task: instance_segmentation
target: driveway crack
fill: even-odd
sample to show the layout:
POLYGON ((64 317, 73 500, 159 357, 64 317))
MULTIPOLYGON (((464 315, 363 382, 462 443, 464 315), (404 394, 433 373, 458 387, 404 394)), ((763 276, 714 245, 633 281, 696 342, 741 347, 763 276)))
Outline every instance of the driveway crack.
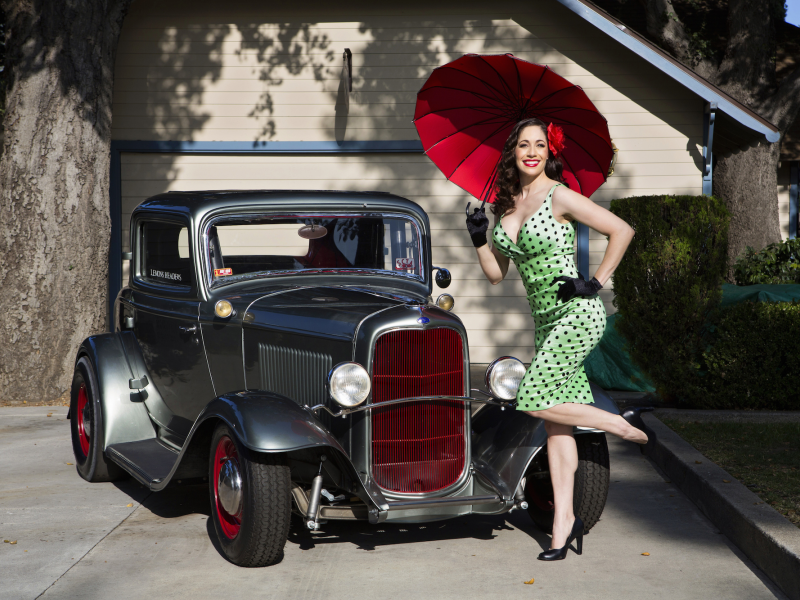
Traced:
POLYGON ((115 526, 112 528, 104 535, 76 561, 44 590, 37 596, 35 600, 41 598, 59 581, 84 559, 85 557, 118 528, 122 525, 140 508, 153 492, 148 492, 146 496, 142 499, 134 509, 134 510, 115 526))

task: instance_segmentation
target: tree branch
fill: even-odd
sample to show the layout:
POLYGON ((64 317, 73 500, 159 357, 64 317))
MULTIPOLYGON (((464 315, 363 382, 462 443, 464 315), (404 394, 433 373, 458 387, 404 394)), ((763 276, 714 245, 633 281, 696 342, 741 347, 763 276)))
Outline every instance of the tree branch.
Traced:
POLYGON ((693 51, 691 41, 684 25, 678 16, 671 0, 642 0, 646 15, 647 31, 650 36, 661 44, 661 46, 686 65, 708 80, 713 81, 716 74, 716 65, 708 59, 699 59, 693 51))

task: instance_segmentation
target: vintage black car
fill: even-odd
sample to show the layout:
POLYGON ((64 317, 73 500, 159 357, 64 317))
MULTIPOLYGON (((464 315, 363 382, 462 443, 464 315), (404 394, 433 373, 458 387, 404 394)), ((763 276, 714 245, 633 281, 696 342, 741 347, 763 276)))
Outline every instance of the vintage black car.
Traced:
MULTIPOLYGON (((156 492, 173 482, 207 478, 214 529, 226 558, 240 566, 262 566, 280 560, 292 517, 313 531, 329 519, 418 522, 445 519, 472 513, 497 514, 523 507, 545 531, 552 526, 552 499, 543 422, 515 411, 513 400, 525 367, 516 358, 500 357, 486 369, 485 390, 471 389, 467 333, 447 293, 433 301, 433 272, 442 288, 451 283, 448 270, 432 266, 429 217, 412 201, 384 193, 261 191, 171 192, 150 198, 135 209, 131 219, 130 281, 115 301, 114 332, 86 338, 78 351, 71 394, 71 431, 78 472, 88 481, 108 481, 128 474, 156 492)), ((578 429, 576 433, 580 459, 575 496, 576 510, 591 529, 604 508, 608 484, 608 452, 603 432, 578 429)), ((593 386, 596 405, 615 414, 616 406, 601 389, 593 386)))

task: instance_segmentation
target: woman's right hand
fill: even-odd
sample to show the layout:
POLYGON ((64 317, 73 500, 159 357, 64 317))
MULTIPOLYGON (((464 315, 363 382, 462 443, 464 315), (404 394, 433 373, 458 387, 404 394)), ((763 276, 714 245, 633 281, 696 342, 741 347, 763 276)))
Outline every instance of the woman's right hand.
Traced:
POLYGON ((485 213, 484 207, 474 209, 471 215, 469 209, 471 203, 468 203, 466 209, 466 225, 473 244, 475 248, 479 248, 487 244, 487 233, 489 225, 489 220, 485 213))

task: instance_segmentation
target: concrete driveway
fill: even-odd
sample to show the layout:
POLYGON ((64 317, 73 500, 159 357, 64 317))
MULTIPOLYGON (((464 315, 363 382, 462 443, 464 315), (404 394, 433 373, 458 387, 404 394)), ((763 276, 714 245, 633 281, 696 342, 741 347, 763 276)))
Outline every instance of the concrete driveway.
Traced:
POLYGON ((223 560, 212 540, 206 487, 184 485, 153 495, 132 480, 114 484, 87 484, 75 472, 65 408, 12 408, 0 408, 0 539, 18 542, 0 544, 0 599, 188 598, 337 599, 365 597, 383 600, 417 598, 485 598, 700 599, 713 598, 750 600, 785 597, 631 445, 611 438, 612 483, 605 515, 584 541, 584 554, 554 563, 540 563, 535 556, 550 543, 548 537, 537 530, 524 511, 498 517, 469 517, 425 525, 369 525, 328 522, 320 533, 292 530, 282 563, 265 569, 241 569, 223 560))

